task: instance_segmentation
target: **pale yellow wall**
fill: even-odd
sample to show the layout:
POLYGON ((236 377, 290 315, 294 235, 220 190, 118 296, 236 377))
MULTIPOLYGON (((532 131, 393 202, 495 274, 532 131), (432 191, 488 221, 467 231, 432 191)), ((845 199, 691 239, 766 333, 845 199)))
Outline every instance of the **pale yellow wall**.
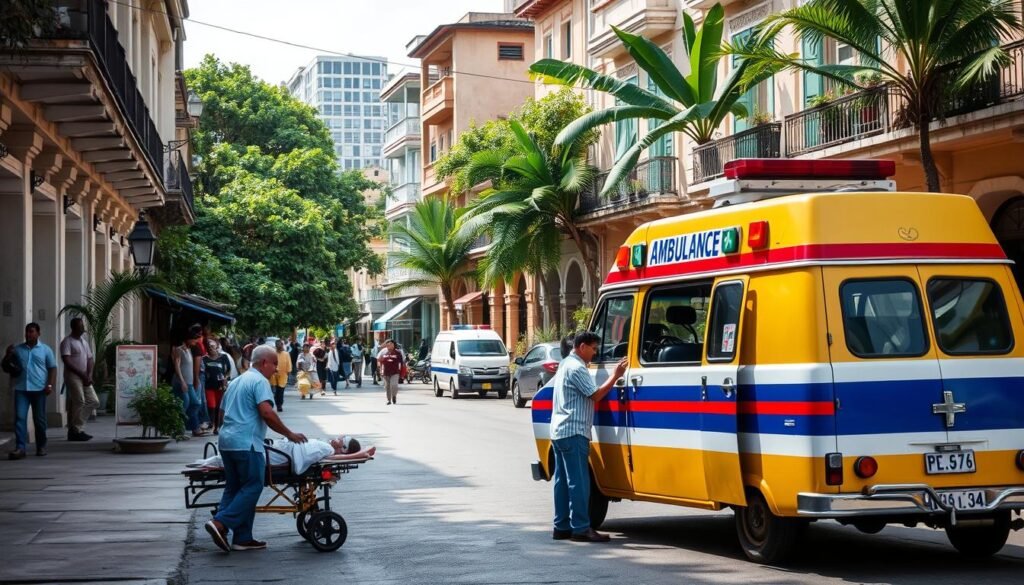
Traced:
POLYGON ((528 67, 533 61, 533 31, 501 30, 462 30, 455 33, 453 41, 453 56, 455 99, 454 128, 456 136, 470 126, 471 121, 482 122, 500 116, 506 116, 534 94, 534 88, 528 77, 528 67), (524 45, 524 59, 520 61, 498 60, 498 42, 519 43, 524 45), (468 73, 492 76, 467 75, 468 73))

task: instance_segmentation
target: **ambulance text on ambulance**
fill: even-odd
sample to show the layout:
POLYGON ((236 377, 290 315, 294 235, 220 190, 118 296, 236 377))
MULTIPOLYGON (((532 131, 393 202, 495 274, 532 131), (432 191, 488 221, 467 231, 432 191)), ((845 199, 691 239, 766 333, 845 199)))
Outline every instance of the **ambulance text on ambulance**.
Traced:
POLYGON ((738 247, 739 232, 738 228, 731 227, 658 239, 651 242, 648 266, 655 266, 714 258, 737 251, 738 247))

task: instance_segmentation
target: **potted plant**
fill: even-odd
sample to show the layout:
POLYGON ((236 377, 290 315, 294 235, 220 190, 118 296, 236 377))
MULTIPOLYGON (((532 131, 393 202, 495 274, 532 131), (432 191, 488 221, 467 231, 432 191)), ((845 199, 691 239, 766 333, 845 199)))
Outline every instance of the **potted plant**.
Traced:
POLYGON ((137 413, 142 427, 142 436, 114 439, 120 451, 126 453, 153 453, 161 451, 173 440, 179 440, 184 437, 185 429, 182 413, 182 401, 174 396, 169 386, 161 385, 156 388, 150 387, 136 390, 128 406, 137 413))
POLYGON ((877 126, 879 115, 880 101, 884 93, 879 89, 883 86, 881 74, 875 72, 868 74, 858 74, 855 79, 859 87, 862 87, 862 95, 857 101, 857 108, 859 112, 860 123, 862 128, 870 129, 877 126))

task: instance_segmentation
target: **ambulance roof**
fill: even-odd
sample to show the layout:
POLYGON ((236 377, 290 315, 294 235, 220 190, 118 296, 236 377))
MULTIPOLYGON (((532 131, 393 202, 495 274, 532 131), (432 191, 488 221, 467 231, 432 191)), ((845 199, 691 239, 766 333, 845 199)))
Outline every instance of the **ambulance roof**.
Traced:
POLYGON ((643 283, 745 272, 805 264, 885 262, 1009 262, 972 197, 933 193, 841 192, 798 194, 657 220, 641 225, 626 239, 604 284, 613 288, 643 283))

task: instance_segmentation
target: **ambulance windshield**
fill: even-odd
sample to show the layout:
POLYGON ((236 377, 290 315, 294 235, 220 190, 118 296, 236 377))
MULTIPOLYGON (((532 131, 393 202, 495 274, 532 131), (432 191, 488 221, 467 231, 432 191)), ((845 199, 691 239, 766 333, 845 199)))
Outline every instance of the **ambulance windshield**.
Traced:
POLYGON ((481 340, 468 340, 458 341, 458 350, 460 355, 465 356, 504 356, 508 353, 503 344, 500 340, 493 340, 483 339, 481 340))

